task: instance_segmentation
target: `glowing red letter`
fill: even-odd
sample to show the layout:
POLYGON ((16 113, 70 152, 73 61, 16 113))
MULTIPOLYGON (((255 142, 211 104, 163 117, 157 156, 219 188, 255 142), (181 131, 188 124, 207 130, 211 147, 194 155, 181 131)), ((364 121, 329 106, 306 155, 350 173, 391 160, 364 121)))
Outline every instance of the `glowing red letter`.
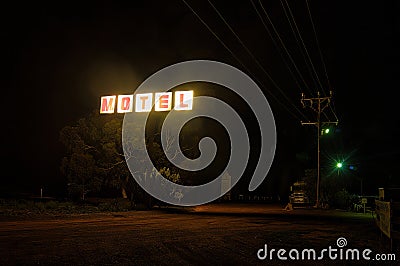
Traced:
POLYGON ((161 93, 156 93, 155 96, 156 105, 155 106, 155 111, 166 111, 171 110, 171 104, 172 92, 165 92, 161 93))
POLYGON ((133 95, 118 95, 118 108, 117 112, 120 113, 132 112, 133 100, 133 95))
POLYGON ((101 102, 100 113, 114 113, 115 103, 116 96, 104 96, 102 97, 101 98, 101 102))

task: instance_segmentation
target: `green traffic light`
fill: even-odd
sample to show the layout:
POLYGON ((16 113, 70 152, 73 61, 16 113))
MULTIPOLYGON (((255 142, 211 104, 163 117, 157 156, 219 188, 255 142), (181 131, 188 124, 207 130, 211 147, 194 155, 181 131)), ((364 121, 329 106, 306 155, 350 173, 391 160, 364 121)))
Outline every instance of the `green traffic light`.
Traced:
POLYGON ((336 165, 337 168, 342 168, 343 164, 340 162, 339 161, 336 165))
POLYGON ((326 129, 325 130, 325 134, 328 134, 330 131, 330 129, 328 128, 326 129))

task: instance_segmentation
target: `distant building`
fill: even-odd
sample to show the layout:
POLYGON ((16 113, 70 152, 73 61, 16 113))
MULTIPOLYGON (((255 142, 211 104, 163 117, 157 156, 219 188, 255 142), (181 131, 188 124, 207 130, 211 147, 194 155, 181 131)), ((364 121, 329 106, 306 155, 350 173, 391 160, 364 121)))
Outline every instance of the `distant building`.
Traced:
POLYGON ((222 177, 221 182, 221 194, 226 193, 222 198, 224 200, 231 200, 231 190, 230 192, 231 186, 231 177, 227 171, 225 171, 222 177), (227 190, 229 192, 226 192, 227 190))

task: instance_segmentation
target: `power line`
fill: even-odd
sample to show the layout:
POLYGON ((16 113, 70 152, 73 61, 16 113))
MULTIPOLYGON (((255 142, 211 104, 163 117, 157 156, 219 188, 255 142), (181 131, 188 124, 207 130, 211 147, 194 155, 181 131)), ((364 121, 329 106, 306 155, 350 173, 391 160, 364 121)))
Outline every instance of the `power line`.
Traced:
MULTIPOLYGON (((271 25, 281 44, 285 50, 289 58, 295 67, 303 82, 305 84, 311 95, 313 94, 311 90, 307 85, 307 84, 301 74, 301 73, 297 67, 291 55, 285 45, 280 35, 270 17, 267 11, 264 7, 261 1, 262 0, 259 0, 259 3, 265 15, 269 21, 271 25)), ((282 1, 281 2, 282 6, 284 10, 285 14, 296 40, 296 41, 300 48, 300 50, 303 56, 306 61, 306 64, 313 80, 316 85, 316 82, 313 76, 310 68, 308 64, 307 65, 307 60, 303 51, 301 48, 293 27, 291 23, 285 8, 284 7, 282 1)), ((264 27, 268 33, 277 49, 279 50, 279 48, 275 39, 270 31, 266 25, 263 19, 257 9, 253 1, 251 0, 250 1, 251 3, 256 12, 260 19, 264 27)), ((332 112, 335 117, 336 121, 338 121, 338 119, 334 110, 333 110, 331 105, 329 105, 330 108, 332 112)), ((283 59, 288 69, 292 75, 293 77, 293 73, 284 58, 283 59)), ((324 115, 326 119, 330 120, 326 113, 324 113, 324 115)), ((295 80, 297 85, 299 85, 299 84, 294 77, 295 80)))
MULTIPOLYGON (((310 65, 306 55, 300 43, 300 41, 296 32, 293 24, 290 18, 289 17, 288 11, 287 11, 285 6, 282 0, 280 0, 281 5, 285 15, 296 42, 298 50, 299 50, 303 58, 307 69, 315 88, 319 87, 318 86, 317 82, 313 74, 312 69, 310 65)), ((311 94, 314 94, 314 92, 311 92, 311 94)))
MULTIPOLYGON (((283 41, 280 35, 266 10, 260 0, 259 1, 259 3, 264 13, 272 27, 272 28, 278 39, 284 49, 295 69, 305 86, 309 91, 311 94, 311 90, 297 66, 294 60, 283 41)), ((264 26, 264 27, 270 36, 274 43, 278 47, 274 38, 270 31, 264 22, 261 16, 252 0, 250 0, 253 6, 261 20, 264 26)))
MULTIPOLYGON (((306 58, 301 48, 300 49, 301 52, 303 56, 306 61, 306 64, 309 70, 314 81, 315 82, 314 76, 313 76, 312 72, 313 71, 321 88, 325 95, 326 95, 324 88, 315 69, 315 68, 307 49, 296 22, 293 14, 287 1, 288 0, 284 0, 286 4, 291 17, 295 26, 298 35, 300 39, 307 56, 308 57, 306 58), (309 65, 307 63, 307 58, 312 68, 311 72, 309 65)), ((281 1, 281 3, 284 11, 289 23, 293 33, 299 46, 300 46, 299 42, 296 36, 296 34, 292 25, 289 18, 284 5, 283 4, 282 0, 281 1)), ((320 53, 321 60, 323 61, 322 53, 319 44, 314 25, 313 23, 313 28, 315 37, 317 41, 318 48, 320 53)), ((336 120, 337 121, 338 121, 338 117, 337 117, 336 113, 331 104, 330 103, 329 107, 333 114, 336 120)), ((325 113, 324 114, 328 120, 330 120, 325 113)), ((327 73, 326 68, 324 68, 327 77, 327 73)), ((332 94, 332 92, 330 89, 330 94, 332 94)), ((329 84, 329 78, 327 78, 329 84)))
POLYGON ((282 53, 282 49, 279 46, 268 27, 266 25, 261 15, 257 9, 253 1, 254 0, 250 0, 251 3, 254 9, 261 21, 265 29, 269 35, 275 47, 278 51, 282 59, 290 73, 298 88, 301 88, 300 84, 297 78, 294 74, 292 70, 282 53))
MULTIPOLYGON (((307 59, 301 47, 296 33, 288 15, 288 14, 282 1, 281 0, 281 4, 285 13, 285 15, 288 21, 294 36, 298 45, 300 49, 299 49, 306 63, 306 65, 308 69, 312 79, 315 85, 318 86, 316 81, 312 73, 312 69, 310 67, 307 59)), ((267 11, 264 7, 261 1, 262 0, 259 0, 259 3, 266 17, 267 17, 273 28, 275 33, 278 37, 281 43, 295 67, 299 74, 300 76, 301 74, 296 65, 285 45, 277 30, 272 21, 267 11)), ((276 42, 273 37, 267 26, 265 24, 253 1, 251 0, 250 1, 254 9, 256 10, 256 12, 259 16, 265 28, 272 39, 276 46, 276 42)), ((338 120, 336 113, 334 109, 334 104, 333 104, 333 108, 330 104, 329 106, 335 118, 337 122, 338 120)), ((312 96, 313 92, 307 87, 312 96)), ((302 78, 303 82, 307 86, 306 81, 305 83, 304 78, 302 78)), ((324 112, 325 117, 329 120, 330 120, 325 113, 324 112)), ((309 59, 312 64, 310 56, 309 58, 309 59)), ((292 13, 293 21, 294 19, 293 15, 292 13)), ((290 72, 290 67, 288 67, 288 68, 290 72)), ((296 25, 297 29, 299 28, 296 25)), ((316 73, 315 70, 314 73, 316 73)))
POLYGON ((261 70, 263 71, 273 84, 289 103, 293 105, 296 110, 305 118, 306 118, 304 114, 298 109, 296 105, 291 102, 291 101, 282 90, 267 71, 265 69, 258 60, 248 48, 236 33, 216 7, 213 4, 210 0, 208 0, 208 2, 224 23, 234 35, 239 42, 246 51, 256 63, 261 70))
MULTIPOLYGON (((325 92, 321 82, 320 81, 318 74, 315 69, 314 65, 312 61, 307 48, 305 44, 299 29, 294 17, 294 16, 288 3, 287 0, 284 0, 288 9, 290 15, 294 24, 295 28, 300 39, 305 52, 307 56, 307 58, 311 66, 312 70, 314 73, 318 83, 320 86, 320 87, 324 93, 325 95, 325 92)), ((286 15, 286 10, 285 13, 286 15)), ((282 4, 282 1, 281 2, 282 4)))
MULTIPOLYGON (((308 61, 301 47, 294 28, 291 22, 285 7, 283 4, 282 0, 281 0, 281 4, 294 36, 302 54, 312 79, 317 87, 318 86, 314 77, 311 69, 308 63, 308 61)), ((261 0, 258 1, 265 15, 269 21, 275 33, 278 37, 281 44, 287 53, 293 64, 300 75, 301 74, 296 65, 278 32, 271 19, 267 11, 264 7, 261 0)), ((264 22, 253 1, 250 0, 254 9, 259 16, 264 26, 276 46, 276 42, 273 37, 270 31, 264 22)), ((296 24, 296 28, 300 38, 307 53, 310 63, 312 64, 311 58, 308 54, 306 47, 302 38, 299 30, 296 24)), ((338 120, 335 110, 333 109, 334 105, 332 101, 332 105, 329 106, 335 118, 337 122, 338 120)), ((295 22, 294 17, 288 5, 294 24, 295 22)), ((326 119, 330 120, 325 112, 324 114, 326 119)), ((308 86, 304 80, 301 75, 302 79, 306 86, 308 86)), ((314 68, 314 73, 318 76, 315 70, 314 68)), ((312 96, 312 91, 308 88, 311 94, 312 96)), ((288 67, 288 68, 290 72, 290 67, 288 67)), ((319 82, 321 86, 323 85, 319 82)), ((286 4, 288 4, 285 0, 286 4)), ((316 31, 315 34, 316 37, 316 31)))
MULTIPOLYGON (((320 57, 323 67, 324 71, 327 81, 329 89, 332 90, 332 89, 326 66, 321 49, 319 43, 319 42, 316 31, 315 26, 311 13, 309 5, 308 0, 305 0, 308 13, 312 26, 312 27, 316 42, 320 57)), ((329 105, 330 108, 335 117, 336 121, 338 121, 338 118, 335 111, 335 107, 333 103, 332 105, 329 105)))
MULTIPOLYGON (((235 60, 239 62, 244 69, 253 76, 254 80, 255 79, 260 85, 261 83, 255 76, 246 66, 233 52, 222 40, 208 25, 192 7, 184 0, 182 0, 184 3, 192 12, 202 23, 213 35, 223 46, 223 47, 229 51, 231 55, 235 58, 235 60)), ((277 103, 278 103, 296 119, 300 120, 298 116, 296 114, 289 110, 287 106, 283 103, 273 94, 267 89, 266 90, 277 103)), ((307 119, 302 112, 301 112, 297 109, 301 114, 301 115, 307 119)), ((277 86, 276 82, 274 85, 276 84, 276 86, 277 86)))
MULTIPOLYGON (((329 105, 330 108, 336 120, 337 123, 339 120, 336 114, 336 109, 334 103, 334 101, 332 101, 332 105, 329 105)), ((330 94, 333 95, 333 93, 334 92, 330 91, 330 94)))
POLYGON ((188 3, 184 0, 182 0, 186 5, 192 12, 202 23, 213 35, 224 47, 226 49, 227 49, 234 58, 236 60, 249 72, 250 72, 248 69, 241 61, 233 52, 219 37, 208 25, 188 3))
POLYGON ((324 70, 325 75, 328 83, 328 88, 332 90, 329 78, 327 71, 326 64, 325 64, 321 49, 320 48, 319 41, 316 32, 315 25, 313 21, 313 20, 309 6, 308 0, 305 0, 308 12, 309 17, 312 25, 314 35, 316 40, 317 46, 321 60, 324 70))

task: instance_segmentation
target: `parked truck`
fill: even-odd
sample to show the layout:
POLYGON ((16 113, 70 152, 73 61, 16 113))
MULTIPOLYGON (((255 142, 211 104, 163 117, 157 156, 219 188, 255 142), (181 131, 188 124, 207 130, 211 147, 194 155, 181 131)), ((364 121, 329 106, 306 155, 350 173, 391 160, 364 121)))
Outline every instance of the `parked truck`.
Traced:
POLYGON ((294 183, 293 184, 290 188, 289 203, 290 203, 294 206, 305 206, 309 205, 310 202, 306 192, 306 183, 303 181, 298 181, 294 183))

